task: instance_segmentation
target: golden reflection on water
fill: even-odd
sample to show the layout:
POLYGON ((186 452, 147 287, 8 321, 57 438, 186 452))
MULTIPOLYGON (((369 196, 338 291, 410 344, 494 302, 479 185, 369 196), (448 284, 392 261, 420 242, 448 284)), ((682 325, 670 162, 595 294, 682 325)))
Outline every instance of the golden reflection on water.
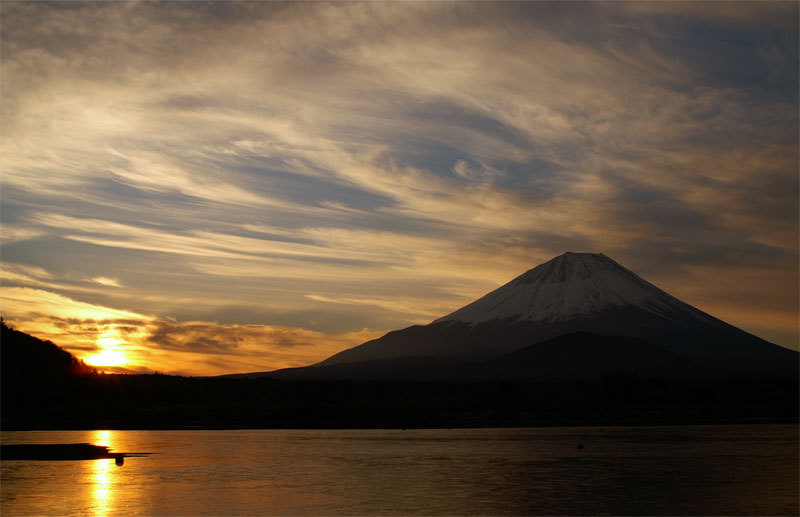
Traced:
MULTIPOLYGON (((113 471, 116 467, 113 459, 99 459, 89 461, 90 469, 90 485, 92 505, 92 514, 99 516, 109 515, 113 509, 114 494, 113 471)), ((108 430, 100 430, 93 433, 90 443, 114 448, 113 432, 108 430)))
POLYGON ((113 449, 114 448, 113 439, 113 431, 109 430, 97 430, 93 431, 90 442, 95 445, 107 446, 113 449))

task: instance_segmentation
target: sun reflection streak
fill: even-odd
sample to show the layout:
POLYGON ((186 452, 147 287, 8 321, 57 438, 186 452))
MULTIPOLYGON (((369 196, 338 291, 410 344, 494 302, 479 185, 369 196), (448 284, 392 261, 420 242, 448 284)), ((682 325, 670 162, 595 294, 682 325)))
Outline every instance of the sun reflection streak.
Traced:
MULTIPOLYGON (((112 471, 115 467, 113 460, 109 459, 98 459, 90 461, 91 468, 92 512, 94 515, 101 516, 109 515, 113 509, 114 487, 112 479, 112 471)), ((100 430, 93 433, 91 443, 109 447, 113 449, 113 432, 108 430, 100 430)))
POLYGON ((108 515, 111 510, 113 487, 111 481, 111 475, 110 471, 114 466, 113 461, 106 459, 91 460, 92 470, 92 509, 94 515, 103 516, 108 515))

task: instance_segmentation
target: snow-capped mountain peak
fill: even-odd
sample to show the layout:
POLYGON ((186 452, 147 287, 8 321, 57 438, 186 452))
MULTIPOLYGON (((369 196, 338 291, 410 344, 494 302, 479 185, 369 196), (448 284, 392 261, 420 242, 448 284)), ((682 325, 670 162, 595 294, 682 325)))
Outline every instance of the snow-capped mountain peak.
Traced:
POLYGON ((648 311, 667 317, 677 310, 685 310, 686 305, 603 254, 567 252, 526 272, 510 282, 470 304, 435 321, 440 322, 457 321, 476 324, 497 319, 515 319, 521 321, 561 321, 580 316, 589 315, 617 306, 635 305, 648 311))
POLYGON ((650 374, 656 365, 660 375, 680 377, 695 368, 710 368, 709 372, 734 372, 738 375, 774 374, 797 376, 797 353, 780 347, 734 327, 668 294, 603 254, 568 252, 530 270, 485 296, 427 325, 413 325, 338 353, 310 368, 312 372, 336 377, 396 375, 418 378, 432 372, 445 377, 465 364, 496 357, 507 371, 520 371, 524 377, 541 379, 562 375, 566 378, 581 378, 587 371, 593 375, 615 373, 628 367, 650 374), (575 358, 568 353, 577 346, 582 351, 575 358), (575 333, 589 333, 581 337, 575 337, 575 333))

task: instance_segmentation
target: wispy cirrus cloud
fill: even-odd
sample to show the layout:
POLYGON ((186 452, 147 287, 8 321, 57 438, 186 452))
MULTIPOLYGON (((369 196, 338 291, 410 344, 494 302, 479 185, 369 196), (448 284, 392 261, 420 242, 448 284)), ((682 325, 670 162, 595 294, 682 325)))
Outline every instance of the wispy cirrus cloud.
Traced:
POLYGON ((91 279, 91 281, 104 286, 109 287, 121 287, 119 280, 112 278, 105 277, 99 276, 100 277, 95 277, 91 279))
POLYGON ((577 4, 537 3, 286 4, 246 3, 200 5, 131 3, 97 4, 3 3, 0 109, 4 261, 53 272, 51 279, 10 268, 13 285, 50 289, 95 303, 183 321, 225 320, 224 324, 271 324, 334 333, 364 328, 386 329, 425 321, 434 311, 448 312, 564 250, 605 252, 677 295, 735 324, 751 325, 747 314, 776 314, 782 323, 758 331, 791 347, 798 339, 786 322, 798 309, 797 189, 798 185, 797 5, 777 2, 712 4, 634 2, 577 4))
POLYGON ((89 360, 100 351, 111 349, 125 357, 127 362, 108 371, 146 372, 159 371, 163 373, 202 375, 215 375, 239 371, 266 371, 286 367, 301 366, 319 361, 341 350, 379 336, 376 331, 360 330, 331 335, 299 328, 265 325, 222 324, 212 321, 178 321, 111 309, 103 306, 81 302, 44 290, 26 288, 2 287, 2 310, 8 323, 18 329, 55 342, 84 360, 89 360))

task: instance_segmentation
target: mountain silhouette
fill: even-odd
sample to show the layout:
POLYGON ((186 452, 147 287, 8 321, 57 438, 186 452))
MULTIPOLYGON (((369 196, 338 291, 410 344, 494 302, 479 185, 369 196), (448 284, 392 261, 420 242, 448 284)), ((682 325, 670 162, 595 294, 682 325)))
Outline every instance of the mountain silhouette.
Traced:
POLYGON ((493 373, 500 377, 506 363, 508 375, 544 378, 601 374, 619 370, 634 370, 640 373, 682 378, 686 375, 796 376, 798 371, 798 353, 768 342, 720 320, 674 297, 603 254, 568 252, 530 270, 477 300, 427 325, 416 325, 396 331, 339 353, 311 367, 271 372, 273 377, 374 377, 384 372, 391 377, 418 377, 422 371, 427 376, 451 377, 457 371, 480 377, 493 373), (585 333, 579 338, 548 341, 576 333, 585 333), (659 363, 657 356, 663 360, 657 370, 646 365, 659 363), (579 365, 595 365, 591 373, 579 365), (522 353, 522 348, 540 344, 522 353))
POLYGON ((365 362, 342 363, 259 374, 212 377, 189 377, 154 374, 99 374, 53 344, 3 326, 0 430, 53 429, 319 428, 494 427, 554 425, 610 425, 797 421, 797 379, 709 378, 686 359, 637 338, 574 332, 487 359, 448 356, 413 356, 365 362))
POLYGON ((491 380, 500 379, 516 381, 533 379, 549 381, 574 380, 594 381, 615 373, 634 373, 643 377, 689 377, 693 372, 692 363, 676 354, 637 338, 621 336, 606 336, 583 332, 575 332, 528 346, 497 358, 475 364, 471 377, 491 380))

